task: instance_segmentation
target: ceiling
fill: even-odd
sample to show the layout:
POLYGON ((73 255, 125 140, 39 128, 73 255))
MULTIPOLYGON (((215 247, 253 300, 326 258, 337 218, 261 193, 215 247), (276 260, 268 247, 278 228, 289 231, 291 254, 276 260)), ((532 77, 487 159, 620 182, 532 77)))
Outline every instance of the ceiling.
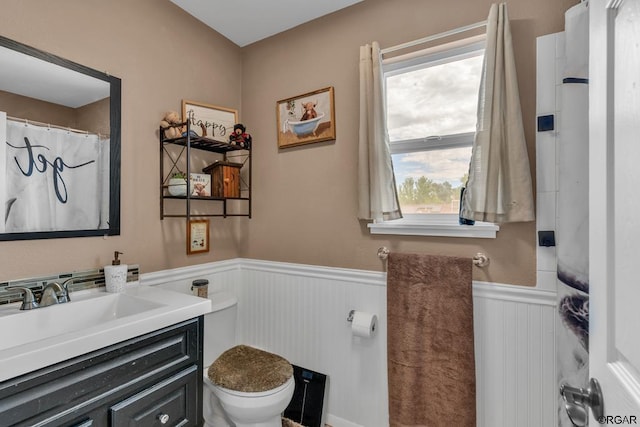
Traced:
POLYGON ((175 4, 236 44, 242 47, 292 28, 357 3, 363 0, 241 0, 170 0, 175 4))
POLYGON ((110 86, 107 82, 38 58, 4 47, 0 47, 0 90, 72 108, 77 108, 103 99, 110 96, 110 86))

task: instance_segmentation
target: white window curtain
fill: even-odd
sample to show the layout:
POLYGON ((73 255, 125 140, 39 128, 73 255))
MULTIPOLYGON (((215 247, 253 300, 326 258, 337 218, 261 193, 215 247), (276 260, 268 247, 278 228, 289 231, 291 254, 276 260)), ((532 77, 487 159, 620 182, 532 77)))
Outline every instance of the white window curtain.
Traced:
POLYGON ((398 199, 392 162, 389 147, 384 108, 384 101, 380 49, 377 41, 360 47, 360 107, 358 180, 359 178, 359 198, 358 219, 373 220, 377 222, 402 218, 398 199))
POLYGON ((498 223, 534 221, 534 207, 530 167, 524 134, 512 41, 506 4, 492 4, 487 22, 486 49, 479 95, 477 130, 473 147, 468 181, 462 201, 461 218, 498 223))

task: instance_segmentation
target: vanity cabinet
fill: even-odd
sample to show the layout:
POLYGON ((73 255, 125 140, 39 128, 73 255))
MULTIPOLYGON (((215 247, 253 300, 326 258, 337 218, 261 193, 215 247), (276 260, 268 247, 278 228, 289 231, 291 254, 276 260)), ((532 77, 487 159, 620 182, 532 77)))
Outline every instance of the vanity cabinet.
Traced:
POLYGON ((202 370, 203 316, 196 318, 59 363, 0 383, 0 426, 81 426, 85 427, 156 426, 202 426, 202 370))
POLYGON ((197 136, 192 130, 189 121, 178 125, 174 127, 186 127, 185 136, 174 138, 165 138, 165 130, 161 126, 159 130, 160 140, 160 220, 169 217, 186 217, 188 221, 192 216, 203 217, 219 217, 242 216, 251 218, 251 194, 252 160, 251 151, 235 145, 206 137, 197 136), (211 192, 205 196, 199 196, 192 193, 189 182, 189 178, 192 173, 209 175, 211 192), (171 195, 168 190, 172 175, 177 172, 184 172, 187 178, 186 195, 171 195), (193 167, 194 160, 199 159, 203 153, 216 153, 207 166, 197 169, 193 167), (169 212, 166 202, 171 199, 184 201, 184 213, 169 212), (217 212, 213 213, 205 208, 194 214, 192 209, 196 203, 200 208, 204 202, 222 207, 217 212), (177 149, 171 151, 172 146, 177 149))

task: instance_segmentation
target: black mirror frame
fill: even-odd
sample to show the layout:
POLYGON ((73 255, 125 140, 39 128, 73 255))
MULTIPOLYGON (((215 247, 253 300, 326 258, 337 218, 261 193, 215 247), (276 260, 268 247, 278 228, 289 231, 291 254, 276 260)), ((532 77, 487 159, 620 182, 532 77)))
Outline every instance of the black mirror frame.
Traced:
POLYGON ((86 230, 75 230, 8 233, 0 233, 0 241, 25 240, 60 238, 120 235, 121 151, 121 79, 74 62, 4 37, 0 35, 0 46, 16 51, 107 82, 110 86, 110 152, 109 195, 109 227, 104 229, 86 230))

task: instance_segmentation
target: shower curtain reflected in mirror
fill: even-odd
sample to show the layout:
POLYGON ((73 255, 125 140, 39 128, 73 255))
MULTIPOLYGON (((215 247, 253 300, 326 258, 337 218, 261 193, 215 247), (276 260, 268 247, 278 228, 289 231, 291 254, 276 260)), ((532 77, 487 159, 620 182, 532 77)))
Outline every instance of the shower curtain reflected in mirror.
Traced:
POLYGON ((108 228, 109 208, 108 192, 109 178, 109 139, 98 135, 85 133, 22 121, 7 120, 3 113, 0 117, 0 137, 4 127, 6 143, 0 147, 0 159, 4 172, 0 177, 0 199, 5 202, 4 221, 0 221, 0 233, 11 233, 68 230, 88 230, 108 228))

